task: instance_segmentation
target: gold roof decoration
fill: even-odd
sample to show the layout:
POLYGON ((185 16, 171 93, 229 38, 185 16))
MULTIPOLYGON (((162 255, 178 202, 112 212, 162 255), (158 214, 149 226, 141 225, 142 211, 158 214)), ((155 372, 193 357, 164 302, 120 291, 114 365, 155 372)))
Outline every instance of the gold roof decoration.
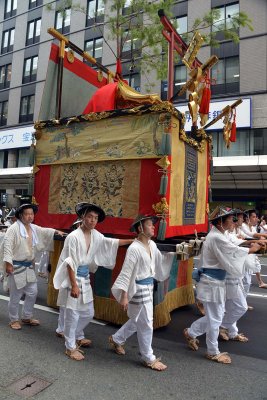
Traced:
POLYGON ((121 80, 118 83, 117 99, 122 98, 124 101, 133 102, 137 104, 155 104, 162 103, 162 101, 159 96, 158 94, 142 94, 131 87, 125 83, 121 80))

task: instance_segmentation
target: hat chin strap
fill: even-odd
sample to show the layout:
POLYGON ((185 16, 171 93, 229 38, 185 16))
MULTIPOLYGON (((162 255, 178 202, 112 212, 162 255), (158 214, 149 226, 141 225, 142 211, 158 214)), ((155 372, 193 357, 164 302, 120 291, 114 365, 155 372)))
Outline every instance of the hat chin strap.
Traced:
POLYGON ((225 234, 226 230, 225 228, 224 230, 222 223, 223 225, 222 218, 221 216, 221 223, 220 227, 223 231, 225 234))
POLYGON ((140 221, 139 225, 141 229, 141 232, 139 232, 139 235, 143 235, 144 236, 148 239, 151 239, 151 235, 148 235, 144 232, 142 222, 140 221))

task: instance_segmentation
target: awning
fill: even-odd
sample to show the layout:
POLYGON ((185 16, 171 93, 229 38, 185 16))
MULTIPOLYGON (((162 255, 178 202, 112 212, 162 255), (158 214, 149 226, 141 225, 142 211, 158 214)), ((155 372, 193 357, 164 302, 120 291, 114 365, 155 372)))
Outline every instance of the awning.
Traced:
POLYGON ((213 161, 214 169, 214 173, 211 178, 212 184, 212 189, 267 189, 267 155, 261 155, 259 156, 224 157, 214 157, 213 161))

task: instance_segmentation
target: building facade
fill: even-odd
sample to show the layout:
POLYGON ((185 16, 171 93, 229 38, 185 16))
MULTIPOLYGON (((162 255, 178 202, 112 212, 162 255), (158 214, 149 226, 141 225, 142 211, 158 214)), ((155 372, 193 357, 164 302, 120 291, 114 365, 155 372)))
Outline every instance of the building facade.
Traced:
MULTIPOLYGON (((62 15, 57 8, 61 1, 41 0, 2 0, 0 5, 0 191, 2 205, 15 206, 29 195, 28 185, 32 170, 29 166, 29 148, 32 142, 33 123, 38 118, 46 75, 51 43, 53 39, 47 32, 48 27, 54 27, 65 35, 79 47, 86 50, 109 69, 115 70, 115 59, 110 49, 116 45, 109 38, 104 2, 100 0, 82 0, 78 2, 84 12, 68 10, 62 15)), ((267 0, 183 0, 176 3, 173 10, 178 23, 178 32, 182 34, 190 28, 195 18, 200 17, 212 8, 219 8, 221 17, 219 23, 226 18, 226 22, 239 10, 247 13, 252 20, 254 28, 253 32, 246 28, 240 28, 240 41, 238 45, 223 39, 219 48, 202 47, 199 54, 199 60, 204 61, 212 54, 216 54, 220 62, 213 68, 212 105, 210 119, 216 110, 221 110, 226 101, 229 105, 240 96, 245 99, 245 107, 238 109, 237 140, 228 151, 224 145, 221 126, 212 130, 214 165, 212 178, 213 202, 226 203, 231 206, 254 207, 267 211, 267 99, 267 0)), ((135 42, 131 41, 125 43, 122 63, 124 76, 135 89, 145 93, 148 76, 141 74, 132 62, 133 54, 143 57, 135 42)), ((175 92, 187 79, 186 67, 178 63, 175 67, 175 92)), ((154 85, 153 92, 161 93, 162 98, 166 99, 167 82, 158 81, 151 75, 154 85)), ((186 97, 175 99, 175 105, 182 111, 186 110, 186 97)))

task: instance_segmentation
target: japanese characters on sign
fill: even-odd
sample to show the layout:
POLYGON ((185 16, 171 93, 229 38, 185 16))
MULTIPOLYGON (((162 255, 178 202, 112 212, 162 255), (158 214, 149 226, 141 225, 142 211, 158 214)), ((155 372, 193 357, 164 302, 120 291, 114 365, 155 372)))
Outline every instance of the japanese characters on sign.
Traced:
POLYGON ((32 143, 32 133, 35 131, 33 126, 29 126, 27 127, 10 129, 4 130, 0 130, 0 150, 10 149, 15 148, 20 148, 29 147, 32 143))
MULTIPOLYGON (((241 104, 239 105, 237 114, 236 123, 237 128, 247 128, 251 127, 251 98, 245 98, 241 104)), ((226 105, 231 103, 237 99, 232 99, 225 101, 219 101, 211 102, 210 107, 210 111, 208 115, 208 121, 207 123, 211 121, 218 116, 226 105)), ((192 123, 191 116, 188 110, 188 105, 179 105, 175 107, 181 112, 185 113, 185 131, 191 131, 191 127, 192 123)), ((206 130, 223 130, 223 124, 222 119, 206 130)))

